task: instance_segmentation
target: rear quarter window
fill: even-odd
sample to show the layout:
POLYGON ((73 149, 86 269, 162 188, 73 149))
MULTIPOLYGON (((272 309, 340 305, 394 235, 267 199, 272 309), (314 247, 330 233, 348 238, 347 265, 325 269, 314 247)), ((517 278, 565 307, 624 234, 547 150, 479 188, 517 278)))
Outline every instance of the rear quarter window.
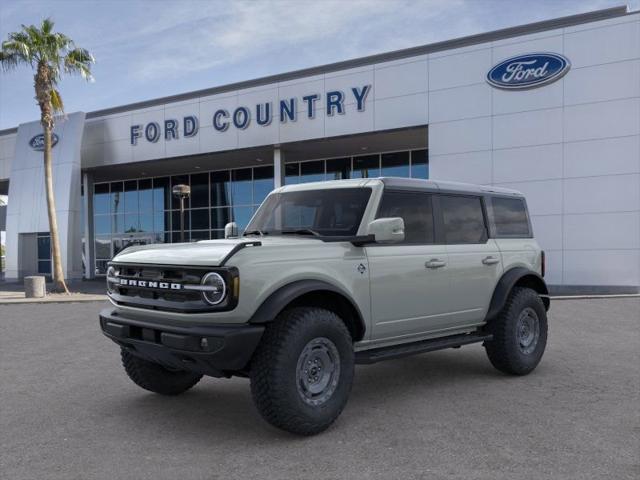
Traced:
POLYGON ((491 197, 490 202, 489 215, 492 228, 495 237, 510 238, 528 238, 532 237, 532 233, 526 206, 525 201, 521 198, 491 197))

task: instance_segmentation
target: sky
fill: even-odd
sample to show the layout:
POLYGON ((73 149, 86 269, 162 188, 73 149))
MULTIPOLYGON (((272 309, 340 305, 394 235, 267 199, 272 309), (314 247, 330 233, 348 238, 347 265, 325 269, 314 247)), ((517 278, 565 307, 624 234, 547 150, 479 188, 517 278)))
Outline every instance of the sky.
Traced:
MULTIPOLYGON (((542 20, 625 4, 624 0, 263 0, 256 1, 190 0, 101 0, 51 0, 47 1, 1 0, 0 5, 0 40, 6 40, 8 33, 19 29, 21 24, 36 24, 49 15, 55 22, 57 30, 73 38, 77 45, 91 51, 96 59, 93 71, 95 82, 88 83, 78 77, 65 78, 60 86, 66 112, 91 111, 260 77, 459 37, 542 20)), ((0 130, 40 118, 33 96, 33 73, 24 67, 12 72, 0 72, 0 130)), ((630 9, 640 9, 640 0, 629 0, 630 9)))

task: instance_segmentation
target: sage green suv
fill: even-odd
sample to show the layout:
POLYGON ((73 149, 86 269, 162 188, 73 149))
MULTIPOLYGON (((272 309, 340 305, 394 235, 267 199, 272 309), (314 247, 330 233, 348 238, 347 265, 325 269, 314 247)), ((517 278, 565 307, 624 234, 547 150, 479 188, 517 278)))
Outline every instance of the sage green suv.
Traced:
POLYGON ((143 389, 172 396, 190 389, 205 375, 216 377, 248 376, 257 409, 268 422, 287 431, 306 435, 318 433, 331 425, 344 408, 352 385, 355 364, 370 364, 387 359, 482 342, 491 363, 502 372, 517 375, 529 374, 541 360, 547 340, 548 291, 544 279, 544 255, 534 238, 524 196, 508 189, 415 179, 383 178, 334 181, 287 186, 274 190, 261 205, 240 237, 234 224, 227 225, 225 239, 187 243, 130 247, 117 255, 107 270, 107 287, 111 306, 100 313, 101 331, 121 347, 122 362, 129 377, 143 389))

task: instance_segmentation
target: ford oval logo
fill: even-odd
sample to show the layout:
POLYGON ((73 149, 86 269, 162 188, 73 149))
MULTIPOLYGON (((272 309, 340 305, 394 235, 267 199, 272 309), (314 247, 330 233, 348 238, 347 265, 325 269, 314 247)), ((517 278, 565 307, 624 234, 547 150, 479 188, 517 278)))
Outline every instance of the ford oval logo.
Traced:
MULTIPOLYGON (((44 151, 45 145, 44 138, 44 134, 38 134, 31 138, 29 144, 34 150, 39 151, 44 151)), ((52 148, 58 143, 59 137, 54 133, 52 133, 52 148)))
POLYGON ((487 75, 487 82, 496 88, 512 90, 533 88, 545 85, 557 80, 566 74, 570 68, 570 63, 568 59, 560 54, 550 53, 533 53, 531 54, 521 55, 507 59, 498 64, 491 69, 487 75))

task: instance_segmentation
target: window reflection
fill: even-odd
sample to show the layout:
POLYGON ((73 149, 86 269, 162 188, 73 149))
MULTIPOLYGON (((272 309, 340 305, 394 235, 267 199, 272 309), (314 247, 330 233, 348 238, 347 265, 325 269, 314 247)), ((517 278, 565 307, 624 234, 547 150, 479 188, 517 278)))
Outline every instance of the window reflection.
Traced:
POLYGON ((381 176, 408 177, 410 176, 410 171, 409 152, 397 152, 393 153, 381 154, 381 176))
MULTIPOLYGON (((208 172, 198 172, 190 174, 100 183, 94 185, 93 196, 95 263, 96 274, 104 274, 107 261, 125 246, 136 244, 176 242, 180 240, 180 224, 179 201, 174 198, 171 192, 172 185, 186 184, 191 186, 191 197, 185 204, 185 241, 223 238, 225 225, 234 220, 242 233, 256 209, 274 188, 273 165, 266 165, 257 167, 208 172)), ((295 184, 304 182, 351 178, 370 178, 382 175, 421 178, 428 178, 428 150, 415 150, 399 152, 289 163, 285 164, 285 184, 295 184)))
POLYGON ((429 177, 428 150, 415 150, 411 152, 411 162, 412 166, 411 171, 411 178, 417 178, 428 179, 429 177))
POLYGON ((354 157, 353 160, 353 167, 352 178, 374 178, 380 176, 380 155, 366 155, 368 156, 354 157))
POLYGON ((302 162, 300 166, 301 177, 300 178, 301 183, 324 181, 325 179, 325 161, 321 160, 319 161, 302 162))
POLYGON ((235 205, 252 205, 252 169, 248 168, 244 169, 232 170, 231 174, 232 186, 232 203, 235 205))

